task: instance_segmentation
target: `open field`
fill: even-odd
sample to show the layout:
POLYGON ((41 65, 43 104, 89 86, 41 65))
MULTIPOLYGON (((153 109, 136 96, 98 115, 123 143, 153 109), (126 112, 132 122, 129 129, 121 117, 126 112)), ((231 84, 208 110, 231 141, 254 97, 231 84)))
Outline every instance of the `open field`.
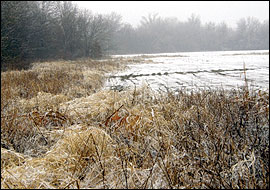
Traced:
MULTIPOLYGON (((158 92, 145 85, 123 91, 104 89, 107 74, 115 73, 126 68, 127 60, 119 58, 99 61, 88 60, 35 63, 30 70, 22 71, 9 71, 1 73, 1 188, 73 188, 227 188, 269 188, 269 91, 250 88, 246 79, 244 88, 239 88, 231 90, 219 89, 200 89, 192 91, 180 90, 175 94, 169 89, 165 92, 158 92)), ((135 61, 130 58, 129 62, 135 61)))

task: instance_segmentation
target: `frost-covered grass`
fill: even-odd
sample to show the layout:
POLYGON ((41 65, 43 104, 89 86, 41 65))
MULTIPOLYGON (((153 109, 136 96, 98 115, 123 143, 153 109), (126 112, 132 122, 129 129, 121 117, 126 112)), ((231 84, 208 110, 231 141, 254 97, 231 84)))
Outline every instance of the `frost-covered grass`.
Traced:
POLYGON ((37 63, 33 65, 32 69, 25 71, 10 71, 1 73, 1 188, 156 188, 269 188, 269 91, 253 90, 247 86, 240 89, 229 90, 219 89, 197 90, 191 91, 179 90, 177 95, 168 88, 166 93, 154 91, 146 85, 120 92, 102 88, 106 79, 106 73, 115 72, 124 68, 126 60, 117 58, 110 60, 97 62, 89 60, 74 62, 59 62, 37 63))

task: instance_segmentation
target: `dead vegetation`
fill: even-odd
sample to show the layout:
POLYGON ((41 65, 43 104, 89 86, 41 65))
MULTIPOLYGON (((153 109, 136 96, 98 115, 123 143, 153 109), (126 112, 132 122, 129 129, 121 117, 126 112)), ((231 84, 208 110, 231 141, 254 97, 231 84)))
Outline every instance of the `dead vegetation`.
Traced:
POLYGON ((222 90, 204 90, 189 92, 185 91, 161 93, 155 92, 146 86, 127 91, 110 91, 101 89, 104 81, 104 74, 123 68, 121 60, 102 61, 98 62, 91 61, 37 63, 33 65, 32 69, 25 71, 10 71, 1 73, 1 188, 105 188, 234 188, 269 188, 269 92, 256 91, 245 88, 228 91, 222 90))

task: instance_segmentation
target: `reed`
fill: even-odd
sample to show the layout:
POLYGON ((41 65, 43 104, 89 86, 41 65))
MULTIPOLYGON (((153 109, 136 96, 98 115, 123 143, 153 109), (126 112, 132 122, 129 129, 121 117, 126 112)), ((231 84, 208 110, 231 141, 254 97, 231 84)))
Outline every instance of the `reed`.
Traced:
POLYGON ((167 89, 166 93, 159 93, 152 90, 147 85, 121 92, 101 89, 106 73, 124 69, 124 60, 117 59, 97 62, 82 60, 78 62, 61 62, 35 63, 29 71, 10 71, 1 73, 1 188, 61 188, 65 189, 74 188, 227 188, 269 188, 269 92, 253 90, 247 87, 230 90, 221 89, 217 90, 195 90, 191 92, 181 90, 176 94, 167 89))

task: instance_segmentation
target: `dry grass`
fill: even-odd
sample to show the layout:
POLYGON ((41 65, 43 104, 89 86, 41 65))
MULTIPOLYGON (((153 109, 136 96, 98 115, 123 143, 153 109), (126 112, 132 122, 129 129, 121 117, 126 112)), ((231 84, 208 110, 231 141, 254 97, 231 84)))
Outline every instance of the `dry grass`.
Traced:
POLYGON ((172 92, 158 93, 145 86, 128 91, 117 91, 101 90, 104 80, 104 73, 124 68, 124 60, 114 60, 97 62, 84 60, 77 62, 61 62, 39 63, 34 64, 31 70, 23 71, 8 71, 1 74, 1 188, 182 188, 269 188, 269 92, 255 91, 247 88, 227 91, 221 89, 217 91, 209 90, 194 92, 181 91, 176 95, 172 92))

